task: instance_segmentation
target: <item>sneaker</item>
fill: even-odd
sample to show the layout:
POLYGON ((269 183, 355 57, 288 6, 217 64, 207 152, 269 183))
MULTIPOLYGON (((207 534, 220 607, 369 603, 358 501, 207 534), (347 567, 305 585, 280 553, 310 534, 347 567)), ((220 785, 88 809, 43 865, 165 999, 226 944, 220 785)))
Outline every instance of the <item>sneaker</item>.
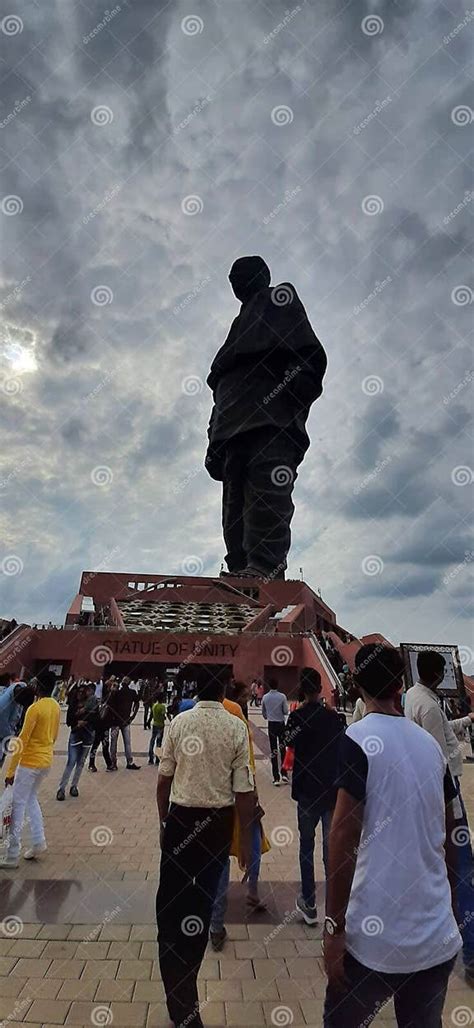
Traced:
POLYGON ((307 904, 302 896, 299 896, 296 901, 296 908, 302 915, 306 924, 313 926, 317 924, 317 914, 316 907, 312 907, 307 904))
POLYGON ((281 783, 280 780, 281 779, 274 779, 273 782, 273 784, 275 787, 279 787, 281 783))
POLYGON ((282 773, 281 778, 282 783, 287 784, 289 784, 289 778, 287 774, 286 773, 282 773))
POLYGON ((136 763, 126 764, 126 769, 131 770, 139 770, 140 768, 141 767, 135 764, 136 763))
POLYGON ((80 795, 76 786, 71 786, 70 791, 70 796, 76 798, 80 795))
POLYGON ((227 932, 224 926, 221 930, 217 931, 210 931, 210 940, 212 948, 215 952, 221 951, 224 945, 227 936, 227 932))
POLYGON ((97 773, 97 768, 94 763, 93 765, 92 762, 89 766, 88 770, 92 772, 97 773))
POLYGON ((60 788, 59 788, 56 795, 56 799, 59 801, 64 801, 65 799, 65 793, 64 789, 60 788))
POLYGON ((8 869, 9 868, 14 869, 19 867, 19 862, 17 858, 9 857, 5 855, 0 858, 0 868, 8 869))
POLYGON ((25 860, 31 860, 38 859, 39 856, 47 850, 47 846, 45 842, 34 846, 30 849, 26 850, 23 856, 25 860))

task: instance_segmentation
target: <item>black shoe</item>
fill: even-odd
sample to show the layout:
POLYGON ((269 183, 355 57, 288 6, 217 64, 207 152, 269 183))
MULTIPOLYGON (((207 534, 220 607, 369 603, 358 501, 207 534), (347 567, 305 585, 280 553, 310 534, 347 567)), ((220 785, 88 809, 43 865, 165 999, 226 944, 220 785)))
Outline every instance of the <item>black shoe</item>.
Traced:
POLYGON ((61 788, 59 788, 56 795, 56 799, 59 801, 64 801, 65 799, 65 791, 61 788))
POLYGON ((148 761, 148 765, 154 766, 154 761, 153 759, 149 759, 148 761))
POLYGON ((97 768, 94 763, 90 763, 89 766, 89 771, 96 773, 97 773, 97 768))
POLYGON ((210 938, 212 949, 217 952, 223 949, 224 944, 227 937, 227 933, 225 927, 223 927, 222 930, 216 932, 210 931, 210 938))
POLYGON ((133 762, 134 763, 128 764, 126 765, 126 769, 131 770, 139 770, 140 768, 141 767, 137 765, 133 762))
POLYGON ((155 765, 158 766, 160 762, 160 758, 155 758, 155 765))
POLYGON ((107 767, 107 772, 117 771, 118 770, 117 765, 114 765, 112 764, 107 767))
POLYGON ((80 795, 76 786, 71 786, 70 791, 70 796, 76 798, 80 795))

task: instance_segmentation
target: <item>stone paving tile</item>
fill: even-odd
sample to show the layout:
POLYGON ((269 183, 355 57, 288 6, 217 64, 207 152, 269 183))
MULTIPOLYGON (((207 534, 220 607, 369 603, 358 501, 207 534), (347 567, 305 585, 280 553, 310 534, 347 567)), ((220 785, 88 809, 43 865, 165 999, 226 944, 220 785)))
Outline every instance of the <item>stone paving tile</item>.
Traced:
POLYGON ((81 981, 89 979, 102 980, 103 978, 112 979, 116 978, 119 965, 119 960, 89 960, 85 962, 85 966, 81 977, 81 981))
MULTIPOLYGON (((43 956, 58 959, 71 959, 76 956, 77 946, 76 942, 72 940, 64 940, 62 941, 52 941, 44 942, 44 947, 43 956)), ((37 940, 32 944, 37 945, 41 945, 41 941, 37 940)), ((26 956, 30 954, 23 954, 26 956)), ((37 954, 31 954, 33 956, 37 954)))
POLYGON ((242 1000, 243 996, 242 985, 242 980, 227 978, 227 979, 213 982, 206 981, 203 983, 204 987, 204 998, 208 1001, 233 1001, 242 1000))
POLYGON ((40 978, 44 977, 52 962, 50 959, 43 959, 22 958, 14 962, 9 972, 16 977, 17 976, 29 978, 40 978))
POLYGON ((27 978, 3 977, 0 980, 0 997, 18 997, 27 983, 27 978))
POLYGON ((40 999, 33 1002, 23 1019, 26 1022, 45 1022, 63 1025, 70 1006, 70 1002, 64 1001, 40 999))
POLYGON ((256 978, 268 978, 281 980, 283 978, 288 976, 288 969, 287 965, 283 959, 279 960, 273 959, 263 959, 257 958, 252 961, 256 978))
POLYGON ((248 1028, 258 1028, 258 1026, 265 1025, 266 1021, 262 1004, 258 1002, 235 1002, 229 1001, 225 1006, 226 1024, 230 1026, 240 1026, 244 1025, 248 1028))
POLYGON ((69 980, 58 982, 60 988, 56 998, 62 1000, 81 1000, 85 1001, 94 999, 97 989, 97 981, 93 979, 85 981, 81 979, 79 980, 69 980))
MULTIPOLYGON (((134 988, 133 995, 133 999, 154 1003, 160 1002, 165 1000, 165 994, 162 982, 155 980, 142 980, 132 984, 134 988)), ((126 986, 131 983, 121 980, 119 984, 126 986)))
POLYGON ((261 979, 255 980, 242 980, 241 984, 243 997, 245 1001, 279 1000, 277 982, 273 979, 261 979))
POLYGON ((47 977, 57 978, 66 980, 69 979, 79 979, 85 967, 85 961, 82 960, 68 959, 63 960, 59 959, 54 959, 51 964, 46 973, 47 977))
MULTIPOLYGON (((109 943, 109 950, 107 954, 108 958, 123 960, 138 960, 140 957, 140 951, 142 943, 138 941, 113 941, 109 943)), ((149 959, 153 959, 157 954, 157 946, 155 945, 153 953, 149 959)))
POLYGON ((19 995, 20 999, 30 997, 33 999, 56 999, 61 986, 61 981, 57 979, 47 978, 30 978, 25 983, 24 987, 19 995))
POLYGON ((45 924, 39 929, 38 938, 50 940, 67 940, 70 926, 61 924, 45 924))
POLYGON ((117 979, 130 979, 134 981, 150 979, 152 971, 152 960, 147 960, 132 959, 130 960, 121 960, 118 967, 117 979))
POLYGON ((0 997, 0 1018, 8 1023, 9 1019, 13 1016, 21 1020, 28 1009, 31 1005, 31 1000, 24 999, 23 1001, 9 997, 0 997))
POLYGON ((104 959, 110 955, 109 947, 115 944, 104 941, 101 942, 97 941, 83 941, 78 944, 75 941, 76 949, 74 955, 77 959, 93 960, 94 959, 104 959))
POLYGON ((135 986, 135 981, 119 981, 115 979, 110 979, 99 982, 93 999, 98 1002, 103 1001, 109 1002, 113 1000, 124 1002, 131 1002, 135 986))
MULTIPOLYGON (((249 979, 254 978, 254 972, 251 960, 244 959, 240 960, 224 959, 219 959, 220 979, 249 979)), ((209 977, 204 974, 203 977, 209 977)))

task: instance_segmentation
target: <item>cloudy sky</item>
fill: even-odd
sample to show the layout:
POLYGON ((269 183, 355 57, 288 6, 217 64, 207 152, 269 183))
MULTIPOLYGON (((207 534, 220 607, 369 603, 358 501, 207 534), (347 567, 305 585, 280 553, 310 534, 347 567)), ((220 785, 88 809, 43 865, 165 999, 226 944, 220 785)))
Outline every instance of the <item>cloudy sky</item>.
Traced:
POLYGON ((82 569, 216 574, 224 554, 220 525, 220 487, 202 470, 211 397, 204 378, 238 308, 226 278, 234 258, 259 252, 271 266, 273 282, 293 281, 329 357, 325 391, 308 420, 312 446, 299 472, 289 573, 319 588, 342 624, 359 634, 378 630, 397 641, 457 642, 472 651, 469 623, 474 545, 469 535, 474 463, 470 436, 472 296, 469 257, 474 196, 469 162, 473 115, 468 73, 474 14, 456 0, 385 0, 381 2, 221 0, 192 3, 135 0, 106 7, 96 0, 17 1, 1 23, 0 158, 2 168, 0 238, 3 261, 0 274, 1 548, 1 616, 61 622, 82 569))

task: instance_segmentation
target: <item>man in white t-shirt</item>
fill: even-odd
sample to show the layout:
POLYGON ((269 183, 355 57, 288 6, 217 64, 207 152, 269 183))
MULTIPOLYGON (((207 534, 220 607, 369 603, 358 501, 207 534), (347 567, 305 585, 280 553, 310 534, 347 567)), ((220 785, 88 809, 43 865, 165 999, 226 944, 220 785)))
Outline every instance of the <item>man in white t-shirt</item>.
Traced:
POLYGON ((357 654, 355 680, 366 706, 365 718, 349 726, 341 743, 338 793, 329 842, 329 865, 324 942, 325 965, 328 976, 323 1028, 358 1028, 370 1025, 382 1006, 393 996, 398 1028, 440 1028, 449 976, 462 943, 452 906, 452 889, 454 882, 455 852, 451 834, 455 823, 451 807, 456 791, 440 746, 426 731, 398 713, 394 700, 402 682, 403 665, 397 650, 377 644, 364 645, 357 654))

